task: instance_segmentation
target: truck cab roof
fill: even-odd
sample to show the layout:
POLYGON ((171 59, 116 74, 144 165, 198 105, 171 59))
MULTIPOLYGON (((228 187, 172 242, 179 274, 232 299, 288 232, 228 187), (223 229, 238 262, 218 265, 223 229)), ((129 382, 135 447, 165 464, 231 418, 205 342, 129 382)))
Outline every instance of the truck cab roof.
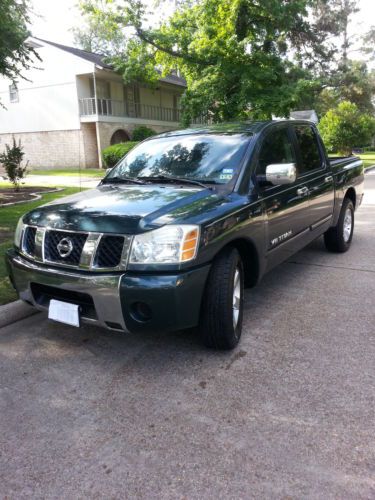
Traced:
POLYGON ((187 135, 210 134, 236 134, 241 133, 250 135, 258 134, 271 125, 274 125, 278 123, 296 124, 316 125, 312 121, 291 119, 275 119, 273 120, 254 121, 234 122, 229 122, 211 125, 193 127, 185 129, 166 132, 150 138, 151 140, 155 137, 167 137, 187 135))

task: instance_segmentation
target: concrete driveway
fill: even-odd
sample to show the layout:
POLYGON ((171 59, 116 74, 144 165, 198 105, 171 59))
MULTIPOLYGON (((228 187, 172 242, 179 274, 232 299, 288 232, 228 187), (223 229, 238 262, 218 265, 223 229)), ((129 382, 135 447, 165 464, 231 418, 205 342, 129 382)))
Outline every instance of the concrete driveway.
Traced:
POLYGON ((49 323, 41 313, 0 330, 0 427, 0 497, 12 499, 31 498, 146 498, 158 499, 323 498, 375 498, 375 239, 375 174, 369 173, 366 180, 367 193, 365 203, 357 213, 355 237, 350 253, 342 255, 328 254, 320 239, 267 276, 259 287, 247 293, 243 340, 239 348, 230 354, 204 350, 193 332, 168 334, 122 335, 88 327, 79 330, 49 323))

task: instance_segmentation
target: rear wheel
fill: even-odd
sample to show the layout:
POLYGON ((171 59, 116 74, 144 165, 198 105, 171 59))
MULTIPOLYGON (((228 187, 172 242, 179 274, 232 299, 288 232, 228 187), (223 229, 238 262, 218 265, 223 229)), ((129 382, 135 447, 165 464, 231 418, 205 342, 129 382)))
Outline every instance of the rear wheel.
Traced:
POLYGON ((338 222, 336 226, 329 229, 324 235, 325 246, 329 251, 342 253, 347 251, 349 248, 352 240, 354 227, 354 207, 352 202, 349 198, 345 198, 341 210, 338 222))
POLYGON ((200 329, 204 342, 206 346, 224 350, 233 349, 238 343, 240 339, 242 328, 243 306, 244 274, 242 261, 237 249, 229 247, 218 255, 213 264, 209 275, 202 306, 202 311, 200 325, 200 329))

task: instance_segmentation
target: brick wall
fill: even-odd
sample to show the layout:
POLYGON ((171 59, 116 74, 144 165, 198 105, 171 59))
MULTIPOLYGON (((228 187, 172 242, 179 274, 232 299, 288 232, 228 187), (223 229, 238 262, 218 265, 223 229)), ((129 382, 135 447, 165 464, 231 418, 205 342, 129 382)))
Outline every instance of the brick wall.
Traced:
POLYGON ((95 124, 91 123, 84 123, 81 130, 72 130, 22 133, 12 134, 0 134, 0 151, 4 151, 6 143, 11 144, 13 135, 17 141, 20 139, 25 151, 25 161, 29 160, 29 168, 80 168, 98 167, 98 159, 95 124))
MULTIPOLYGON (((98 147, 96 129, 95 123, 81 123, 81 130, 47 131, 23 133, 13 134, 17 142, 20 138, 25 152, 25 160, 29 160, 29 168, 99 168, 98 147)), ((137 125, 112 122, 110 123, 98 122, 99 142, 99 148, 102 150, 110 145, 110 141, 113 134, 119 129, 124 130, 131 138, 132 132, 137 125)), ((0 152, 4 151, 6 143, 11 144, 12 140, 12 134, 0 134, 0 152)), ((160 125, 150 126, 158 133, 170 130, 170 127, 160 125)))

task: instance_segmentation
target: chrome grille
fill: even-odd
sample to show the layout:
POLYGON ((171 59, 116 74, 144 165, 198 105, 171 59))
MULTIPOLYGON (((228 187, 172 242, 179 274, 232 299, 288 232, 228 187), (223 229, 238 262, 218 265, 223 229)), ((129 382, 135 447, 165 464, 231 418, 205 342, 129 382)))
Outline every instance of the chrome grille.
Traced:
POLYGON ((109 268, 116 267, 120 265, 121 259, 124 243, 124 236, 103 235, 100 240, 97 250, 95 258, 95 267, 104 268, 109 268))
POLYGON ((36 261, 42 263, 48 263, 70 268, 75 268, 85 271, 94 271, 101 272, 111 270, 117 271, 126 269, 133 236, 129 235, 113 234, 93 232, 76 232, 68 230, 60 230, 41 227, 25 226, 23 234, 21 252, 36 261))
POLYGON ((47 230, 45 234, 44 247, 44 256, 47 261, 61 263, 77 266, 79 265, 82 251, 88 235, 84 233, 79 233, 51 230, 47 230), (71 242, 72 248, 71 252, 67 256, 62 256, 58 248, 58 244, 67 240, 71 242))
POLYGON ((23 238, 23 251, 29 255, 32 256, 36 255, 35 254, 35 244, 36 228, 34 227, 26 227, 23 238))

